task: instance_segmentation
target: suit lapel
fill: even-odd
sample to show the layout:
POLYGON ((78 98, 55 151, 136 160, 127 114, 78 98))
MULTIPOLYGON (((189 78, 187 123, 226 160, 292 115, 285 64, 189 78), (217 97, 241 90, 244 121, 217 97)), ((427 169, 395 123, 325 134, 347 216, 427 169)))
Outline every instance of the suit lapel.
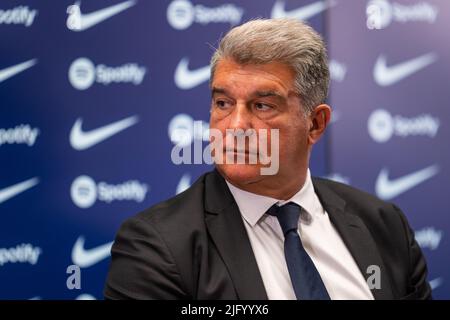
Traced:
POLYGON ((368 273, 367 268, 372 265, 379 266, 381 271, 380 289, 373 288, 371 291, 375 299, 379 300, 394 299, 389 279, 377 246, 367 227, 354 210, 349 206, 347 206, 345 200, 343 199, 322 182, 317 179, 313 179, 314 187, 322 204, 329 215, 331 221, 339 233, 348 249, 354 258, 361 272, 366 280, 370 277, 372 273, 368 273))
POLYGON ((267 296, 251 245, 237 205, 224 180, 215 169, 212 173, 207 175, 205 182, 205 202, 206 216, 205 220, 208 231, 220 254, 228 270, 239 299, 250 300, 266 300, 267 296))

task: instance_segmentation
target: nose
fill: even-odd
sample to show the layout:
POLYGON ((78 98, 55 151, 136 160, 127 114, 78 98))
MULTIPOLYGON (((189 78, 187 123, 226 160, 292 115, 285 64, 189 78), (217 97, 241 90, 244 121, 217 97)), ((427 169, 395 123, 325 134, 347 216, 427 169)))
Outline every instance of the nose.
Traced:
POLYGON ((241 129, 245 131, 246 130, 250 128, 252 128, 252 115, 250 111, 248 109, 245 103, 239 102, 237 102, 236 106, 233 111, 230 115, 230 118, 229 129, 241 129))

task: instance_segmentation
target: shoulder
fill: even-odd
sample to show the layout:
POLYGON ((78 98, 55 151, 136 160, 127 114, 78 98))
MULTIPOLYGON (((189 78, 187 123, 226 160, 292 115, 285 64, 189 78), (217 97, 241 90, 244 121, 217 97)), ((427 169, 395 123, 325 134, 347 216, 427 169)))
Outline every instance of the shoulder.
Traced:
POLYGON ((373 249, 377 249, 385 263, 385 267, 393 286, 398 289, 398 297, 409 295, 413 292, 416 299, 429 299, 431 295, 430 288, 426 281, 427 275, 426 263, 420 248, 415 239, 413 230, 409 224, 405 215, 396 205, 382 200, 366 192, 344 184, 320 178, 314 178, 313 183, 317 194, 326 208, 328 213, 332 218, 336 206, 340 207, 349 223, 360 230, 365 230, 369 232, 358 233, 358 241, 374 241, 376 245, 373 249))
POLYGON ((369 193, 351 186, 341 183, 321 178, 313 178, 313 182, 315 190, 322 202, 328 202, 330 197, 334 200, 337 199, 345 203, 345 210, 348 214, 352 214, 357 216, 372 227, 378 226, 380 228, 392 230, 394 229, 407 227, 407 221, 402 211, 394 204, 383 200, 369 193))
POLYGON ((111 298, 131 297, 141 299, 155 298, 166 299, 185 299, 189 291, 193 293, 191 280, 189 273, 193 264, 193 254, 188 250, 206 237, 204 225, 204 182, 209 173, 200 176, 192 186, 185 191, 165 201, 159 203, 127 219, 123 222, 118 231, 111 251, 112 261, 104 296, 111 298), (123 276, 125 271, 128 275, 125 280, 123 276))
POLYGON ((331 192, 346 202, 347 205, 359 207, 382 208, 386 209, 396 207, 391 203, 383 200, 370 193, 343 183, 338 182, 322 178, 312 177, 315 190, 317 193, 322 194, 329 195, 331 192))

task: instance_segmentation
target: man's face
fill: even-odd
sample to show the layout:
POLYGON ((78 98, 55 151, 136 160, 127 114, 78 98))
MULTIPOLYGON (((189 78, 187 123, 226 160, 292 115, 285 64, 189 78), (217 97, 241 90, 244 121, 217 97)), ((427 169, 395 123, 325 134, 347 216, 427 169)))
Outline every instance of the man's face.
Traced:
MULTIPOLYGON (((294 79, 295 75, 292 69, 286 65, 278 62, 273 62, 261 65, 240 65, 229 59, 224 59, 217 64, 212 84, 212 97, 210 129, 219 129, 225 139, 227 129, 255 129, 258 135, 258 129, 279 129, 279 168, 278 173, 272 176, 261 175, 262 163, 248 164, 248 152, 246 156, 246 164, 216 164, 217 169, 232 183, 238 186, 242 186, 267 181, 276 185, 293 178, 308 167, 310 145, 308 141, 308 134, 311 124, 311 120, 305 116, 300 98, 294 89, 294 79)), ((269 133, 268 141, 269 151, 271 142, 269 133)), ((245 149, 249 152, 248 143, 245 149)), ((224 143, 229 144, 230 138, 224 143)))

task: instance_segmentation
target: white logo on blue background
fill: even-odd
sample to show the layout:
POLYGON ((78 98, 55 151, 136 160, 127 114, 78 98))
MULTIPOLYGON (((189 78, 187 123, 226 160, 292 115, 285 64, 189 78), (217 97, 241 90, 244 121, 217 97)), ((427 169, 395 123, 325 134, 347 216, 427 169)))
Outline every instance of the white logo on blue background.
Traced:
POLYGON ((40 129, 35 127, 35 129, 28 124, 22 124, 16 126, 13 128, 0 128, 0 146, 7 144, 11 145, 12 144, 25 144, 31 147, 35 144, 37 137, 40 133, 40 129))
POLYGON ((209 80, 210 76, 210 67, 209 65, 198 68, 194 70, 189 70, 189 58, 185 57, 180 60, 177 66, 175 71, 174 80, 178 88, 185 90, 191 89, 209 80))
POLYGON ((392 136, 394 132, 394 125, 392 117, 388 111, 382 109, 374 111, 370 116, 368 122, 368 128, 369 134, 375 141, 380 143, 387 142, 392 136))
POLYGON ((293 18, 301 20, 307 20, 315 16, 333 6, 337 3, 332 0, 322 0, 311 3, 296 9, 294 9, 287 11, 285 9, 285 1, 277 0, 274 5, 271 12, 271 18, 293 18))
POLYGON ((109 242, 101 245, 94 248, 86 249, 85 246, 85 240, 84 236, 79 236, 74 245, 72 251, 72 260, 74 264, 82 268, 87 268, 92 266, 96 264, 106 258, 110 256, 110 253, 113 242, 109 242))
POLYGON ((380 172, 376 180, 375 185, 375 191, 378 197, 384 200, 390 200, 404 193, 428 180, 436 175, 439 171, 439 165, 432 165, 423 169, 412 172, 397 178, 393 179, 389 177, 389 171, 387 168, 383 168, 380 172))
POLYGON ((74 5, 70 5, 67 9, 68 16, 66 24, 69 30, 76 31, 83 31, 96 25, 106 20, 135 5, 137 1, 130 0, 98 10, 91 12, 87 14, 82 14, 80 7, 81 1, 77 1, 74 5))
POLYGON ((0 189, 0 204, 7 201, 8 200, 15 197, 24 192, 32 188, 38 184, 39 183, 39 179, 38 177, 34 177, 25 181, 0 189))
POLYGON ((331 80, 333 80, 337 82, 341 82, 344 80, 347 73, 347 65, 343 63, 336 60, 330 60, 329 65, 330 76, 331 80))
POLYGON ((194 14, 195 16, 194 8, 191 2, 186 0, 176 0, 171 2, 167 9, 167 18, 169 23, 173 28, 178 30, 182 30, 186 29, 191 26, 194 21, 194 14))
POLYGON ((437 55, 432 52, 431 53, 425 54, 394 65, 388 66, 386 57, 384 55, 380 55, 377 59, 374 66, 373 75, 375 81, 378 85, 383 86, 389 86, 394 84, 416 73, 425 68, 433 63, 437 60, 437 55))
POLYGON ((84 90, 90 87, 94 83, 95 79, 95 66, 92 61, 86 58, 77 58, 71 65, 69 69, 69 80, 73 87, 79 90, 84 90))
POLYGON ((433 227, 427 227, 422 229, 418 230, 415 231, 415 238, 417 242, 422 249, 427 248, 431 250, 436 250, 438 247, 442 239, 443 235, 443 231, 437 229, 433 227))
POLYGON ((23 243, 15 247, 7 248, 0 248, 0 267, 8 263, 28 263, 32 265, 37 265, 39 257, 42 253, 42 249, 40 247, 36 247, 29 243, 23 243))
POLYGON ((130 127, 136 124, 139 120, 138 116, 133 116, 126 118, 88 131, 82 130, 83 118, 78 118, 74 124, 71 130, 70 135, 70 143, 73 148, 78 151, 85 150, 94 146, 130 127))
POLYGON ((169 5, 166 13, 169 24, 176 30, 184 30, 190 27, 194 22, 202 25, 206 25, 210 23, 230 23, 231 26, 239 24, 242 19, 244 11, 242 8, 238 7, 234 4, 224 4, 213 8, 198 4, 194 6, 189 0, 174 0, 169 5))
POLYGON ((149 190, 149 186, 136 180, 131 180, 118 184, 111 184, 104 182, 96 183, 90 176, 83 175, 76 178, 72 183, 70 193, 74 204, 83 209, 93 206, 97 200, 108 203, 108 204, 114 201, 123 201, 127 200, 141 203, 145 199, 146 195, 149 190))
POLYGON ((433 139, 436 135, 440 126, 440 119, 429 114, 422 114, 418 116, 409 118, 398 115, 393 116, 387 111, 383 109, 378 109, 373 111, 368 120, 368 130, 369 134, 373 140, 379 143, 384 143, 390 140, 394 135, 403 138, 411 136, 426 136, 433 139))
POLYGON ((186 173, 181 177, 176 189, 176 194, 178 194, 188 189, 191 185, 191 175, 188 173, 186 173))
POLYGON ((173 144, 183 147, 188 146, 195 140, 209 141, 209 124, 203 121, 197 121, 199 125, 195 126, 195 121, 190 115, 186 114, 178 114, 173 117, 169 123, 168 128, 168 133, 169 137, 173 144))
POLYGON ((70 66, 68 75, 69 80, 73 87, 79 90, 85 90, 92 86, 94 82, 95 82, 105 85, 109 85, 112 83, 131 83, 135 85, 140 85, 143 81, 146 72, 146 68, 135 63, 127 63, 121 66, 115 67, 110 67, 103 64, 95 65, 90 59, 82 57, 75 60, 70 66))
POLYGON ((26 61, 0 70, 0 82, 2 82, 24 71, 33 66, 37 63, 37 59, 32 59, 27 61, 26 61))
POLYGON ((88 208, 92 206, 96 202, 97 196, 97 187, 95 181, 91 177, 83 175, 84 176, 80 176, 73 181, 71 188, 71 197, 73 201, 78 207, 83 208, 88 208))
POLYGON ((366 24, 368 29, 383 29, 389 26, 393 21, 401 23, 412 22, 423 22, 434 23, 437 17, 438 11, 437 7, 425 2, 417 3, 412 5, 396 3, 392 3, 387 0, 372 0, 367 3, 366 10, 367 19, 366 24))
POLYGON ((13 24, 17 25, 22 24, 26 27, 30 27, 33 23, 37 15, 38 11, 34 9, 31 9, 27 6, 21 6, 23 5, 6 10, 0 9, 0 24, 7 24, 5 25, 13 24))

